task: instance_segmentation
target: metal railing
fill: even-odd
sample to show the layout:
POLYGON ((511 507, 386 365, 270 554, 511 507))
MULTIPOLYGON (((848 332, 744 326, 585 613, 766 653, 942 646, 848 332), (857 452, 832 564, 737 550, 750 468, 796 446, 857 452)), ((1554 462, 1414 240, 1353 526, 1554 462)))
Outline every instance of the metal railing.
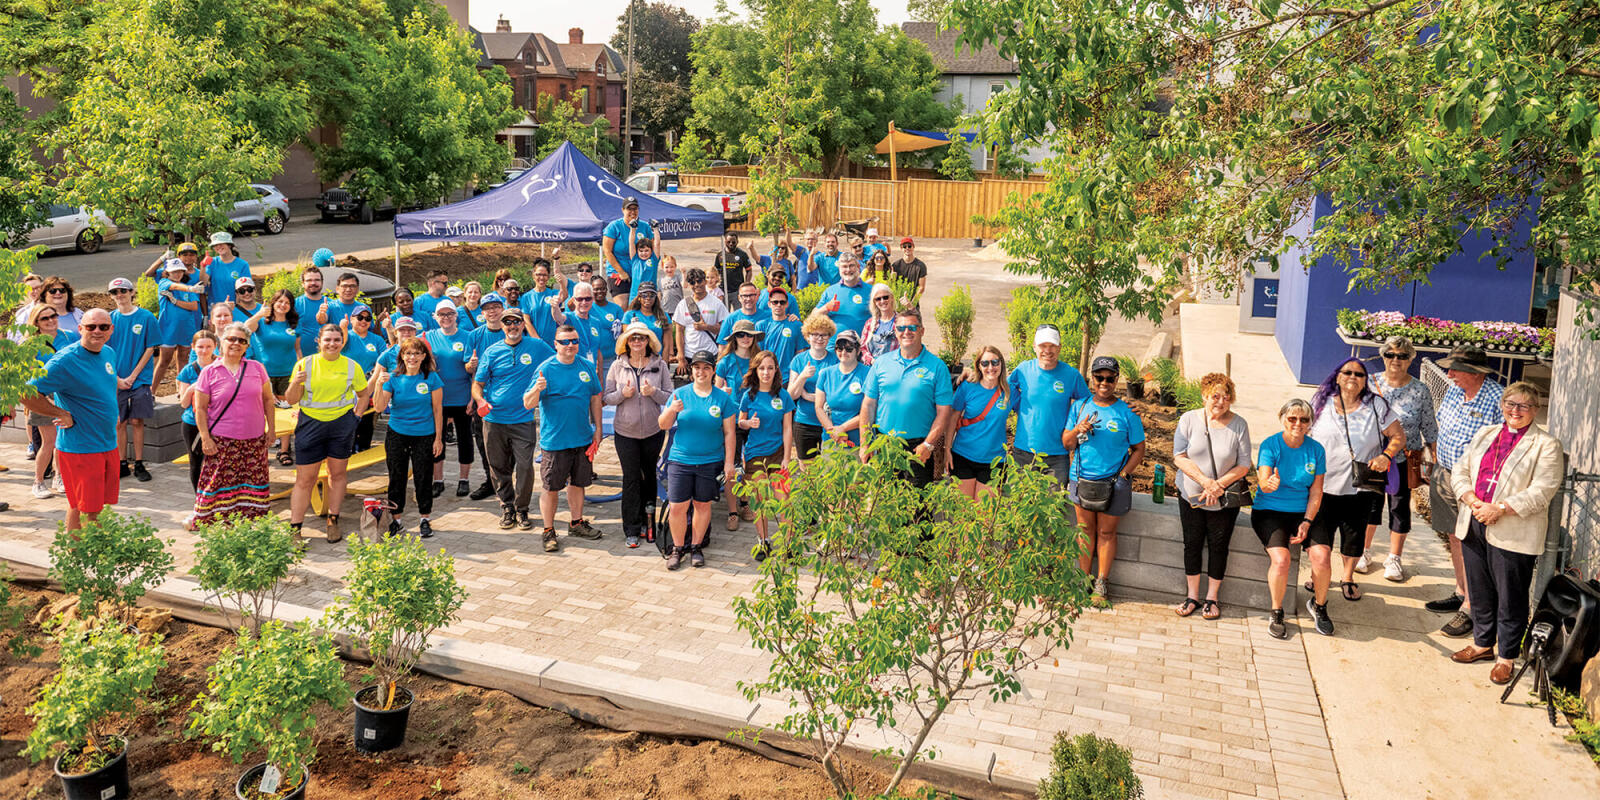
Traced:
POLYGON ((1573 570, 1583 579, 1600 578, 1600 475, 1573 470, 1568 472, 1551 503, 1550 518, 1553 534, 1550 538, 1551 549, 1555 551, 1554 567, 1558 570, 1573 570))

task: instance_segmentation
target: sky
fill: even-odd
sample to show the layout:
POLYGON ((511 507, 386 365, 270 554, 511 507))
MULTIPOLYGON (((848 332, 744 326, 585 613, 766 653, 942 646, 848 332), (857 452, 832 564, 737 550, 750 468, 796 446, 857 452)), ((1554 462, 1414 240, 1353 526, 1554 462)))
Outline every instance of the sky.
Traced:
MULTIPOLYGON (((585 30, 585 42, 607 42, 616 30, 618 17, 627 9, 627 0, 538 0, 532 3, 509 0, 470 0, 469 17, 471 25, 481 31, 494 32, 497 19, 503 15, 510 21, 513 31, 545 33, 557 42, 567 42, 567 30, 576 26, 585 30)), ((877 11, 880 25, 897 25, 907 19, 905 0, 873 0, 872 5, 877 11)), ((673 2, 704 22, 715 14, 717 0, 677 0, 673 2)), ((729 6, 737 16, 743 8, 736 0, 729 0, 729 6)))

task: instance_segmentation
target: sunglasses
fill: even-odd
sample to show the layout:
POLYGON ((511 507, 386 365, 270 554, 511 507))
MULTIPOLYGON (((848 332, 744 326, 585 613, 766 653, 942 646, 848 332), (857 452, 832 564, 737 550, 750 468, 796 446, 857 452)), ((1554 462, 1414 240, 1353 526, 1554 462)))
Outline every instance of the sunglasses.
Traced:
POLYGON ((1284 418, 1287 423, 1302 424, 1309 424, 1313 421, 1310 417, 1304 416, 1287 416, 1284 418))
POLYGON ((58 320, 59 315, 55 314, 51 314, 47 315, 42 315, 38 317, 36 321, 41 323, 47 321, 51 321, 58 320))
POLYGON ((577 302, 593 302, 595 298, 591 297, 579 297, 574 299, 577 302))
POLYGON ((893 299, 890 297, 878 297, 874 298, 873 302, 888 302, 893 299))
POLYGON ((913 332, 919 329, 917 325, 900 325, 895 327, 896 332, 913 332))
POLYGON ((1366 372, 1362 371, 1346 370, 1341 370, 1338 374, 1345 377, 1366 377, 1366 372))
POLYGON ((755 335, 754 333, 744 332, 739 332, 732 334, 736 337, 743 337, 753 339, 755 335))
POLYGON ((114 289, 109 293, 114 296, 133 293, 133 290, 127 289, 114 289))
POLYGON ((986 359, 978 361, 979 367, 988 367, 1001 366, 1003 365, 1003 361, 996 359, 986 359))
POLYGON ((502 324, 506 325, 523 326, 523 319, 516 317, 509 318, 502 318, 502 324))
POLYGON ((701 278, 690 278, 687 282, 691 285, 700 285, 705 283, 705 279, 701 278))
POLYGON ((251 294, 255 292, 255 289, 250 287, 244 287, 236 289, 236 294, 251 294))
POLYGON ((83 330, 92 331, 110 331, 113 326, 108 323, 100 323, 96 324, 81 324, 80 326, 83 330))
POLYGON ((65 294, 69 291, 65 288, 59 287, 53 287, 47 290, 47 294, 65 294))
POLYGON ((773 300, 769 301, 769 306, 777 307, 781 307, 787 304, 786 300, 778 299, 780 300, 773 300))
POLYGON ((913 245, 909 244, 905 244, 901 245, 902 249, 913 249, 913 245))
POLYGON ((858 345, 852 342, 845 341, 835 343, 835 350, 844 351, 854 351, 858 349, 858 345))
POLYGON ((355 319, 368 322, 372 321, 373 317, 368 314, 359 314, 355 316, 355 319))
POLYGON ((244 345, 248 344, 248 339, 244 337, 232 336, 224 338, 227 343, 244 345))
POLYGON ((1382 354, 1382 358, 1389 360, 1408 360, 1412 357, 1407 354, 1392 352, 1386 352, 1382 354))
POLYGON ((649 299, 653 299, 657 297, 656 293, 652 292, 640 292, 637 296, 638 298, 649 299))
POLYGON ((559 346, 574 346, 579 344, 579 339, 573 338, 568 339, 563 339, 555 340, 555 343, 559 346))
POLYGON ((1091 380, 1096 383, 1110 383, 1114 384, 1117 380, 1118 376, 1114 374, 1112 375, 1100 375, 1096 374, 1091 376, 1091 380))

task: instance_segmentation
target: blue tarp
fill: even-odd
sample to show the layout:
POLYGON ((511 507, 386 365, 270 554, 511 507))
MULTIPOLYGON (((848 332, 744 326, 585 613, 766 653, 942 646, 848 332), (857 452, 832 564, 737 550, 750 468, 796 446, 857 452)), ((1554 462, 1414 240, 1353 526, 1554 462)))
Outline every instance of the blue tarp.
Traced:
MULTIPOLYGON (((934 132, 918 131, 906 129, 897 129, 901 132, 942 141, 949 141, 950 135, 946 133, 938 132, 934 132)), ((956 133, 956 135, 970 143, 976 142, 976 134, 972 132, 956 133)))
POLYGON ((508 183, 486 193, 451 205, 396 215, 394 222, 395 239, 495 242, 535 242, 600 241, 606 223, 621 217, 624 198, 637 197, 641 217, 658 230, 664 240, 722 236, 724 226, 722 212, 691 211, 634 190, 590 159, 568 141, 548 157, 508 183))

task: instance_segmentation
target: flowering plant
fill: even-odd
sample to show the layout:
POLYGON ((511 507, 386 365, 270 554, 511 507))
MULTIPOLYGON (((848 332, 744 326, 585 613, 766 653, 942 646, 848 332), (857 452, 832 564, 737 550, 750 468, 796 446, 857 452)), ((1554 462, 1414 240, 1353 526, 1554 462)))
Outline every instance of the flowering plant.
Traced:
POLYGON ((1508 321, 1484 321, 1460 322, 1425 316, 1407 316, 1395 311, 1372 311, 1341 308, 1337 313, 1338 326, 1349 334, 1380 341, 1391 336, 1403 336, 1419 344, 1442 344, 1471 343, 1478 344, 1488 350, 1529 350, 1548 353, 1553 349, 1555 329, 1536 327, 1508 321))

